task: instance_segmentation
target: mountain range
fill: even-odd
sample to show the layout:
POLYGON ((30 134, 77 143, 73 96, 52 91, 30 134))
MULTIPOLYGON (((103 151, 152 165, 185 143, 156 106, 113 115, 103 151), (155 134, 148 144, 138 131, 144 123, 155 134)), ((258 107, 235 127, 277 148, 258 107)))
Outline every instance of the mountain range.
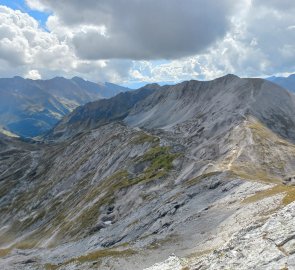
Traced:
POLYGON ((273 76, 268 78, 268 80, 273 82, 290 91, 295 92, 295 74, 292 74, 287 77, 281 77, 273 76))
POLYGON ((0 269, 66 269, 135 270, 258 269, 292 269, 295 265, 295 221, 294 217, 295 205, 295 95, 269 80, 242 78, 230 74, 211 81, 186 81, 175 85, 163 86, 153 84, 109 98, 88 103, 75 109, 60 121, 38 141, 16 138, 0 135, 0 269))
POLYGON ((13 77, 15 78, 0 79, 0 127, 3 132, 12 134, 23 137, 35 137, 47 132, 60 120, 78 106, 83 105, 88 102, 104 98, 109 98, 121 92, 128 91, 129 89, 110 83, 99 84, 84 80, 78 77, 70 79, 66 79, 62 77, 58 77, 48 80, 37 80, 25 79, 21 77, 13 77))

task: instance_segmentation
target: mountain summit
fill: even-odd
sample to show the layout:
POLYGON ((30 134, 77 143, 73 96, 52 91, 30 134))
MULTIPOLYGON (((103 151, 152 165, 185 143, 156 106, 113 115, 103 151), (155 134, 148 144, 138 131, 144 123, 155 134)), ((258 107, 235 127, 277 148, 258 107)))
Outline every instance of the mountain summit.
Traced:
POLYGON ((114 97, 93 102, 77 108, 62 120, 44 137, 44 141, 38 144, 4 136, 0 136, 0 179, 1 183, 0 204, 0 269, 73 269, 130 270, 145 269, 149 270, 216 269, 226 269, 227 263, 237 269, 281 269, 294 260, 294 220, 291 213, 295 211, 294 181, 295 147, 295 96, 277 85, 262 79, 247 79, 228 75, 208 82, 189 81, 170 86, 149 85, 133 92, 121 93, 114 97))

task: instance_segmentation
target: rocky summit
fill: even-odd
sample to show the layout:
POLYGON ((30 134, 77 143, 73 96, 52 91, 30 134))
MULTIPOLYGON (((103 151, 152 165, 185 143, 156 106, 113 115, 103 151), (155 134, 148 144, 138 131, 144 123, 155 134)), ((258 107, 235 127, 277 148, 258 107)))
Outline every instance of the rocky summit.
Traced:
POLYGON ((293 180, 295 173, 295 96, 274 83, 261 79, 240 78, 234 75, 229 75, 210 81, 187 81, 171 86, 148 85, 133 92, 122 93, 114 97, 89 103, 76 109, 65 117, 39 141, 21 139, 0 135, 0 270, 23 269, 72 270, 77 269, 126 270, 269 269, 295 269, 295 201, 295 189, 293 180))

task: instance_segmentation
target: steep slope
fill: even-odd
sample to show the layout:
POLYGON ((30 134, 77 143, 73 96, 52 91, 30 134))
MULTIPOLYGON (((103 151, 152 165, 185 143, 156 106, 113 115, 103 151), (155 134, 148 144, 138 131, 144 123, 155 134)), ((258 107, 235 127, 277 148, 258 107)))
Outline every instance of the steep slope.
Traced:
POLYGON ((123 120, 128 114, 135 104, 144 99, 151 94, 160 87, 156 85, 148 85, 140 89, 133 91, 122 93, 112 98, 108 99, 104 99, 97 101, 89 103, 84 106, 79 107, 71 113, 65 117, 45 136, 46 139, 51 140, 64 140, 81 132, 86 131, 110 122, 115 121, 123 120))
POLYGON ((292 74, 287 77, 278 77, 274 76, 266 79, 277 84, 284 88, 289 90, 293 92, 295 92, 295 74, 292 74))
POLYGON ((127 124, 138 127, 153 128, 158 128, 169 130, 178 124, 193 118, 199 117, 202 121, 206 121, 206 126, 202 126, 208 135, 218 129, 227 128, 249 115, 256 117, 260 121, 283 137, 295 138, 295 128, 293 116, 295 112, 294 107, 295 101, 295 97, 282 88, 270 82, 260 79, 242 79, 234 75, 228 75, 212 81, 205 82, 191 81, 181 83, 175 86, 167 86, 142 102, 137 104, 125 120, 127 124))
POLYGON ((16 77, 9 79, 0 79, 0 125, 11 132, 24 137, 33 137, 41 134, 47 131, 63 117, 75 108, 88 102, 103 98, 110 97, 120 92, 129 90, 127 88, 121 87, 111 84, 103 84, 99 85, 76 77, 70 80, 61 77, 57 77, 50 80, 34 80, 24 79, 20 77, 16 77))
MULTIPOLYGON (((295 105, 293 96, 275 85, 260 79, 243 79, 231 75, 209 82, 190 81, 174 86, 154 86, 134 92, 133 96, 126 93, 119 95, 102 105, 101 101, 79 108, 68 118, 64 120, 58 142, 35 144, 5 137, 0 137, 1 170, 0 180, 5 188, 0 201, 0 268, 9 269, 126 269, 131 270, 147 268, 151 270, 174 269, 204 269, 214 260, 213 269, 222 269, 226 262, 219 259, 225 254, 230 257, 228 266, 233 268, 238 264, 240 257, 234 257, 227 243, 240 243, 237 247, 250 244, 252 259, 256 242, 248 239, 249 235, 258 235, 257 242, 267 249, 264 235, 266 225, 284 222, 285 213, 292 209, 295 191, 289 176, 294 175, 295 161, 294 128, 293 124, 295 105), (114 106, 120 104, 117 110, 112 114, 114 106), (165 261, 173 252, 174 256, 165 261), (7 149, 15 149, 11 153, 7 149)), ((283 246, 289 253, 284 253, 272 244, 270 251, 275 260, 268 260, 268 256, 260 257, 259 265, 277 269, 294 265, 290 260, 295 248, 286 240, 295 238, 292 226, 284 226, 285 234, 289 236, 280 242, 275 234, 269 237, 283 246)), ((232 247, 238 253, 240 248, 232 247)))

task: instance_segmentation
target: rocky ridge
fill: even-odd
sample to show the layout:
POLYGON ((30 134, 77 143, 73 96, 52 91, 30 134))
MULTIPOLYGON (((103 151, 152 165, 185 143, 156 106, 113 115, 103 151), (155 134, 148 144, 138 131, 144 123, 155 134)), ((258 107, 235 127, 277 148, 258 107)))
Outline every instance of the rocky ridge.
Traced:
MULTIPOLYGON (((117 117, 101 112, 95 106, 83 109, 98 121, 86 122, 80 110, 76 110, 59 126, 58 141, 46 142, 37 144, 4 137, 0 141, 1 160, 0 179, 5 188, 0 200, 0 257, 0 269, 119 269, 149 269, 207 269, 213 261, 215 269, 229 269, 235 267, 253 266, 255 261, 257 265, 269 269, 276 267, 293 267, 292 250, 293 231, 291 210, 294 206, 294 187, 283 184, 286 175, 294 175, 295 156, 293 114, 295 108, 293 95, 273 84, 259 79, 241 79, 231 74, 210 82, 189 81, 175 86, 152 86, 148 94, 131 104, 129 98, 120 101, 122 105, 117 117), (257 256, 257 243, 266 256, 257 256), (267 246, 268 238, 278 245, 267 246)), ((110 100, 105 104, 106 111, 119 101, 110 100)))

